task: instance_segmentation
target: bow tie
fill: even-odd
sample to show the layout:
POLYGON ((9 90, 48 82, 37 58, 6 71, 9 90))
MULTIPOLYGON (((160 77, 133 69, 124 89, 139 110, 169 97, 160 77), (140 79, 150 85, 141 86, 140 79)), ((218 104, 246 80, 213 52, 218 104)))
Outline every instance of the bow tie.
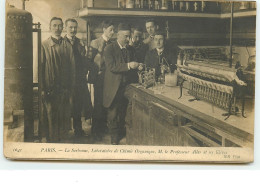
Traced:
POLYGON ((104 44, 107 45, 111 43, 111 41, 109 39, 108 41, 104 41, 104 44))
POLYGON ((159 52, 157 52, 160 57, 163 53, 163 51, 159 52))
POLYGON ((73 46, 75 42, 75 37, 71 38, 73 39, 69 39, 70 42, 73 46))

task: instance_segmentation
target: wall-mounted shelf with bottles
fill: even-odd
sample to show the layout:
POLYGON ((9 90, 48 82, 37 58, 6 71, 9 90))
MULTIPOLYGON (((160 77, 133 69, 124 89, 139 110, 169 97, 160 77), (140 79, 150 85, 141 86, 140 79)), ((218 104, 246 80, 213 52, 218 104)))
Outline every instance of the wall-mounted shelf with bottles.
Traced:
MULTIPOLYGON (((85 6, 83 2, 81 8, 78 12, 79 17, 105 16, 136 17, 134 16, 153 17, 185 17, 208 18, 230 18, 230 11, 228 11, 230 4, 222 3, 218 2, 202 1, 189 1, 153 0, 118 0, 118 4, 117 7, 111 8, 107 8, 95 7, 95 1, 91 0, 88 0, 88 6, 85 6)), ((242 3, 236 2, 233 16, 234 18, 245 17, 256 16, 256 10, 254 2, 242 3)))
MULTIPOLYGON (((158 11, 149 11, 130 9, 113 9, 93 8, 83 8, 78 11, 78 16, 81 17, 103 16, 110 16, 131 17, 139 16, 148 17, 186 17, 205 18, 230 18, 230 13, 216 13, 186 12, 178 12, 158 11)), ((247 10, 249 11, 235 12, 234 13, 233 18, 257 16, 256 15, 256 10, 247 10)))
POLYGON ((178 12, 158 11, 147 11, 143 10, 127 9, 111 9, 93 8, 84 8, 80 10, 79 9, 78 16, 81 17, 101 16, 118 16, 122 17, 127 16, 127 17, 132 16, 136 16, 153 17, 157 16, 158 17, 185 17, 210 18, 221 18, 221 15, 216 13, 206 13, 186 12, 178 12))

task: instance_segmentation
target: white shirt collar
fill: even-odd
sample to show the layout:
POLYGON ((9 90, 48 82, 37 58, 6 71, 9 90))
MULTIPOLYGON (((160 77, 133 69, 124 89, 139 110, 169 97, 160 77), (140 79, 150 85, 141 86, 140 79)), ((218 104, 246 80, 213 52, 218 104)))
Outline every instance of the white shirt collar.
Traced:
POLYGON ((72 40, 75 39, 67 34, 66 37, 70 40, 72 40))
POLYGON ((103 33, 102 37, 107 43, 109 40, 103 33))
POLYGON ((158 53, 162 53, 164 50, 164 48, 158 49, 157 47, 156 49, 158 53))
POLYGON ((119 44, 120 49, 126 48, 126 45, 124 48, 117 40, 118 46, 119 44))
POLYGON ((58 40, 62 38, 60 35, 60 37, 54 36, 56 35, 52 35, 50 36, 58 40))

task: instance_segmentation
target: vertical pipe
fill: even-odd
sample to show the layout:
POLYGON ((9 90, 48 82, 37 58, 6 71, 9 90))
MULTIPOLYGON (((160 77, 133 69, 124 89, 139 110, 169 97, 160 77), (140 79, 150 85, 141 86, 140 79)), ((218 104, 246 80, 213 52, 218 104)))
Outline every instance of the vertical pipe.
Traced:
POLYGON ((30 1, 28 0, 21 0, 22 2, 22 9, 25 10, 25 1, 30 1))
POLYGON ((166 36, 168 40, 169 38, 169 23, 167 19, 166 24, 166 36))
POLYGON ((233 38, 233 12, 234 2, 231 2, 231 10, 230 25, 230 56, 229 63, 229 67, 232 68, 232 56, 233 50, 232 52, 233 38))
POLYGON ((25 10, 25 0, 22 0, 22 9, 25 10))
POLYGON ((42 77, 41 73, 42 69, 41 62, 41 27, 40 29, 41 25, 38 21, 37 30, 37 37, 38 53, 38 115, 39 119, 38 128, 38 136, 40 137, 42 136, 40 126, 42 125, 43 117, 42 113, 43 115, 42 95, 42 77))
POLYGON ((91 36, 90 31, 90 27, 89 22, 88 20, 86 24, 87 30, 87 46, 89 47, 90 46, 91 38, 90 39, 91 36))
MULTIPOLYGON (((90 29, 89 21, 87 19, 86 24, 87 40, 87 46, 88 52, 87 50, 87 55, 91 54, 91 58, 93 57, 92 48, 90 46, 91 42, 91 38, 90 29)), ((94 96, 93 85, 91 84, 89 84, 89 90, 91 98, 91 101, 94 106, 94 96)), ((90 125, 92 125, 92 117, 90 120, 90 125)))
POLYGON ((81 8, 83 9, 85 6, 85 2, 84 1, 86 0, 81 0, 81 8))

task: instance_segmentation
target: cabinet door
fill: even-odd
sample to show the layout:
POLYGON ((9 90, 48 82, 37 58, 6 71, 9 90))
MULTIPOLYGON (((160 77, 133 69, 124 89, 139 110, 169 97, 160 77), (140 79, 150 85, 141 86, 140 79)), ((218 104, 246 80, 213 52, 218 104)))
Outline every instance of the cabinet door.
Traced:
POLYGON ((199 146, 195 140, 183 129, 185 122, 186 119, 176 114, 174 110, 169 110, 168 108, 164 107, 161 105, 156 103, 152 103, 150 115, 151 123, 152 126, 154 131, 153 136, 154 145, 163 146, 199 146))
POLYGON ((134 132, 134 136, 135 136, 138 142, 137 144, 142 145, 152 145, 153 143, 153 137, 151 129, 150 123, 149 106, 147 106, 147 102, 143 102, 136 100, 138 99, 133 99, 132 106, 132 131, 134 132))

